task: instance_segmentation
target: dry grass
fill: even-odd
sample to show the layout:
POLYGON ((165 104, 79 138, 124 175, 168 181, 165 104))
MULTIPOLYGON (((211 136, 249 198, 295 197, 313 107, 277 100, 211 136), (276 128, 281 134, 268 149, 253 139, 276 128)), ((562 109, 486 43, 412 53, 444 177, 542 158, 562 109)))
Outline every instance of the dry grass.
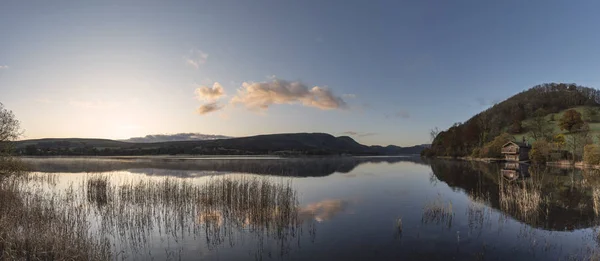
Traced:
POLYGON ((499 187, 499 201, 501 210, 508 213, 511 213, 520 218, 532 224, 536 224, 540 216, 540 211, 544 209, 543 207, 548 199, 546 198, 542 198, 541 185, 541 181, 537 180, 534 178, 526 180, 520 180, 513 182, 508 182, 500 178, 499 187))
POLYGON ((66 198, 50 197, 34 193, 26 193, 22 191, 24 183, 22 178, 17 177, 5 179, 0 185, 0 260, 107 260, 111 258, 110 244, 105 239, 89 232, 89 224, 85 218, 85 209, 69 203, 66 198))
POLYGON ((452 208, 452 204, 449 200, 447 204, 442 201, 441 197, 439 197, 433 201, 427 202, 423 209, 422 222, 425 224, 431 223, 440 224, 445 224, 449 229, 452 225, 452 222, 454 215, 452 208))
POLYGON ((112 182, 109 174, 88 174, 80 184, 72 184, 66 189, 56 189, 57 179, 55 175, 41 174, 24 174, 18 176, 6 174, 0 183, 0 260, 99 260, 126 259, 137 254, 147 256, 151 236, 158 231, 159 237, 178 242, 188 236, 203 238, 209 247, 215 247, 228 242, 231 246, 241 233, 253 235, 258 239, 257 257, 262 256, 262 246, 265 241, 276 242, 282 255, 289 251, 292 240, 300 233, 302 222, 298 217, 298 196, 289 182, 275 182, 259 178, 213 178, 202 184, 195 184, 186 179, 173 178, 145 179, 138 181, 127 181, 119 184, 112 182))
MULTIPOLYGON (((213 248, 225 243, 235 244, 236 234, 248 232, 256 237, 261 246, 264 240, 273 240, 279 244, 282 255, 288 250, 292 239, 296 237, 300 224, 298 220, 298 201, 297 196, 290 183, 282 182, 272 182, 266 179, 252 178, 214 178, 201 185, 194 184, 184 179, 167 178, 153 181, 145 180, 117 185, 102 177, 94 176, 86 181, 86 186, 80 186, 87 189, 88 201, 97 206, 93 216, 99 219, 102 234, 112 235, 120 242, 128 242, 128 247, 131 252, 138 252, 146 247, 152 232, 159 231, 160 235, 177 241, 187 236, 204 237, 209 248, 213 248)), ((256 250, 261 251, 260 245, 256 250)))

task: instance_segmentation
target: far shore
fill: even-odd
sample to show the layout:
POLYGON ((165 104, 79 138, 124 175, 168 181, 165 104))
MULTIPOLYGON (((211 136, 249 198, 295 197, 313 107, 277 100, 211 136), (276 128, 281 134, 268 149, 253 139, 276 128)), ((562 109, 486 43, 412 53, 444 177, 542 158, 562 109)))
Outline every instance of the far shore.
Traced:
MULTIPOLYGON (((600 169, 600 165, 595 165, 587 164, 583 162, 576 162, 574 163, 570 161, 566 160, 562 160, 556 161, 547 162, 546 165, 556 167, 568 168, 587 169, 600 169)), ((456 157, 442 156, 436 158, 443 159, 447 159, 467 161, 475 161, 489 163, 500 163, 509 162, 504 159, 500 158, 485 158, 463 157, 456 157)), ((529 161, 527 162, 518 162, 520 163, 531 164, 529 161)))

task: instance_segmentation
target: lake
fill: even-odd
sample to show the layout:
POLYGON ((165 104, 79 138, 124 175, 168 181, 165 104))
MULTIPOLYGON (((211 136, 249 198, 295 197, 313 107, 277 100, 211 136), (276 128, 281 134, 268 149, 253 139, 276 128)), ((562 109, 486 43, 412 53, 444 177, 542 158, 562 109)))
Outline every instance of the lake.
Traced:
POLYGON ((417 157, 362 157, 306 158, 241 157, 229 158, 122 157, 118 158, 22 158, 32 171, 31 176, 20 189, 24 192, 40 195, 75 219, 66 221, 82 225, 81 232, 91 241, 88 245, 107 252, 115 259, 136 260, 578 260, 600 258, 600 236, 597 224, 600 207, 600 172, 521 165, 508 165, 442 160, 422 160, 417 157))

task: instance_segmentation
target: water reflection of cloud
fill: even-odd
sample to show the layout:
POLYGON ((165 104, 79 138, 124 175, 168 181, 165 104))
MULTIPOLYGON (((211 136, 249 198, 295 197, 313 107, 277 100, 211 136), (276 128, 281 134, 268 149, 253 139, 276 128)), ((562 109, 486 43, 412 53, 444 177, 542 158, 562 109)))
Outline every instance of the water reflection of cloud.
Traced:
POLYGON ((349 202, 342 200, 327 199, 319 202, 312 203, 300 208, 298 214, 300 220, 306 220, 313 219, 318 222, 322 222, 330 219, 342 212, 347 208, 349 202))
POLYGON ((207 224, 205 225, 213 224, 219 226, 223 225, 223 216, 220 212, 214 211, 209 211, 205 212, 201 212, 199 216, 198 217, 198 223, 201 224, 207 224))

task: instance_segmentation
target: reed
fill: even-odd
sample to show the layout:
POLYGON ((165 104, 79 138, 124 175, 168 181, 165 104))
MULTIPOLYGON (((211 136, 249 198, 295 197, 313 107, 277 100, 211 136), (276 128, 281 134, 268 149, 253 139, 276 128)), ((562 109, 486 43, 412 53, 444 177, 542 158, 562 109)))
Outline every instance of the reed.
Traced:
MULTIPOLYGON (((55 195, 49 196, 40 191, 36 193, 24 193, 24 178, 13 177, 3 180, 0 185, 0 260, 107 260, 111 258, 110 246, 105 238, 91 233, 89 229, 89 224, 85 218, 85 209, 71 204, 65 204, 66 198, 62 198, 55 195)), ((29 192, 36 191, 39 186, 26 188, 29 192)))
POLYGON ((539 220, 540 211, 543 207, 544 200, 542 199, 541 186, 540 182, 537 182, 533 180, 523 180, 512 183, 505 182, 501 179, 499 183, 499 199, 501 210, 515 215, 525 220, 534 224, 539 220))
POLYGON ((448 200, 447 204, 442 201, 441 197, 439 197, 433 201, 427 202, 423 209, 422 219, 422 223, 427 224, 429 223, 442 224, 446 225, 449 229, 452 225, 452 222, 454 215, 452 208, 452 202, 448 200))

